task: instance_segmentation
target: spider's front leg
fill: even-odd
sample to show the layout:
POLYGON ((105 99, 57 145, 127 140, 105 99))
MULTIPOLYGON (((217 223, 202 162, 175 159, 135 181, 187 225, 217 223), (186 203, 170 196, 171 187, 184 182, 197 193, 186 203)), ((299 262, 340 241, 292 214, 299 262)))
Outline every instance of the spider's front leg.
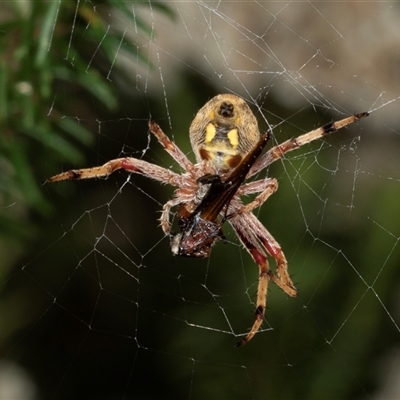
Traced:
POLYGON ((268 285, 269 281, 273 276, 273 274, 269 267, 266 255, 263 251, 246 239, 246 237, 239 231, 237 231, 238 236, 258 265, 259 267, 259 278, 257 292, 257 299, 254 323, 249 332, 242 340, 234 345, 237 347, 243 346, 249 342, 259 330, 263 322, 266 308, 268 285))
POLYGON ((295 297, 297 295, 297 291, 288 273, 288 263, 284 254, 279 244, 269 232, 256 217, 253 213, 244 214, 245 221, 251 228, 258 241, 261 243, 269 255, 275 259, 276 263, 276 273, 272 274, 271 278, 285 293, 291 297, 295 297))
POLYGON ((179 199, 177 198, 175 199, 170 200, 166 203, 165 203, 162 209, 161 216, 159 220, 160 221, 160 225, 164 233, 168 236, 170 235, 171 229, 171 225, 169 217, 172 208, 181 204, 183 202, 179 199))
MULTIPOLYGON (((232 214, 232 218, 236 217, 240 215, 242 219, 241 224, 233 222, 239 230, 246 226, 250 227, 252 234, 248 233, 247 235, 253 238, 252 242, 261 242, 262 246, 276 261, 276 276, 274 273, 271 277, 279 287, 292 297, 296 296, 296 290, 289 276, 287 268, 287 260, 279 245, 273 237, 255 216, 250 211, 261 206, 271 195, 277 191, 278 187, 278 183, 276 179, 272 178, 255 181, 244 185, 243 184, 238 193, 240 195, 244 195, 261 192, 253 201, 245 205, 241 206, 232 214)), ((253 256, 256 262, 256 258, 253 256)), ((250 250, 248 251, 252 254, 250 250)))
POLYGON ((238 347, 245 345, 249 341, 250 341, 260 328, 265 315, 267 291, 269 280, 271 280, 285 292, 289 296, 294 297, 297 295, 297 291, 289 275, 287 263, 285 256, 277 242, 267 230, 251 212, 247 213, 239 213, 229 220, 229 221, 243 245, 250 254, 259 267, 259 279, 257 293, 257 299, 255 316, 255 320, 249 332, 244 339, 237 344, 238 347), (276 274, 269 268, 267 257, 267 253, 276 260, 276 274))

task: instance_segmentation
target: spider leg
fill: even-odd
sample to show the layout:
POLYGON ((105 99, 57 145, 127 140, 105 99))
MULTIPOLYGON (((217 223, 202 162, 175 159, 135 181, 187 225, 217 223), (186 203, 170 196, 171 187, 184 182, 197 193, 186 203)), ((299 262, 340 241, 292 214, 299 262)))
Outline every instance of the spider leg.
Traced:
POLYGON ((234 346, 239 347, 246 345, 251 340, 261 327, 264 318, 266 307, 268 284, 273 274, 269 267, 266 255, 258 246, 252 243, 240 230, 236 230, 237 235, 245 247, 259 266, 259 278, 257 292, 257 298, 255 316, 254 322, 248 334, 239 342, 234 346))
MULTIPOLYGON (((181 180, 179 176, 171 171, 148 162, 142 160, 129 157, 113 159, 101 166, 90 168, 74 170, 70 170, 47 179, 43 184, 64 180, 74 180, 87 179, 99 177, 106 177, 118 169, 124 169, 134 173, 138 173, 162 182, 166 184, 170 184, 174 186, 181 186, 181 180)), ((149 128, 159 142, 180 166, 187 171, 193 171, 194 166, 182 151, 165 134, 157 123, 149 120, 149 128)))
POLYGON ((186 156, 174 142, 170 140, 168 136, 166 135, 158 124, 150 120, 148 125, 151 132, 152 132, 159 142, 164 148, 181 167, 185 170, 189 172, 193 170, 194 165, 186 156))
POLYGON ((259 193, 266 189, 271 183, 272 180, 275 180, 275 178, 266 178, 258 180, 242 184, 239 188, 237 192, 238 195, 241 196, 257 193, 259 193))
POLYGON ((363 112, 365 113, 356 114, 338 121, 332 122, 309 132, 299 136, 299 137, 290 139, 272 148, 268 151, 255 162, 248 174, 247 177, 248 178, 256 174, 266 167, 282 157, 286 153, 295 150, 304 145, 336 131, 363 118, 368 116, 369 112, 363 112))
POLYGON ((253 234, 262 245, 269 255, 270 255, 276 260, 276 273, 271 278, 285 293, 292 297, 297 296, 297 291, 288 273, 288 264, 285 256, 279 244, 269 232, 257 218, 253 213, 249 213, 247 214, 239 214, 235 219, 235 224, 236 222, 240 225, 238 226, 245 225, 253 232, 253 234))
POLYGON ((238 212, 229 221, 243 245, 250 254, 259 267, 259 280, 257 292, 257 299, 255 316, 255 320, 249 332, 246 336, 237 346, 242 346, 252 339, 252 338, 259 329, 262 323, 265 312, 267 291, 269 280, 271 280, 289 296, 294 297, 297 295, 297 291, 289 275, 287 261, 285 256, 279 245, 273 237, 252 213, 243 213, 238 212), (266 254, 268 254, 276 260, 276 273, 272 272, 269 267, 266 254))
POLYGON ((254 193, 261 193, 257 195, 253 201, 241 207, 235 214, 249 213, 254 209, 260 207, 271 195, 277 191, 278 187, 278 181, 274 178, 265 178, 267 179, 255 181, 245 185, 242 185, 241 190, 238 194, 243 195, 254 193))
POLYGON ((66 180, 77 180, 104 177, 108 177, 110 174, 119 169, 124 169, 130 172, 141 174, 161 182, 165 184, 169 184, 175 186, 181 186, 182 182, 182 176, 169 170, 136 158, 127 157, 112 160, 104 164, 104 165, 91 168, 72 170, 67 171, 51 177, 46 180, 43 184, 66 180))
POLYGON ((164 205, 162 209, 161 216, 159 219, 161 227, 163 231, 166 235, 170 235, 171 228, 171 224, 169 219, 170 211, 173 207, 180 205, 182 202, 182 200, 177 198, 173 198, 175 199, 170 200, 166 203, 164 205))

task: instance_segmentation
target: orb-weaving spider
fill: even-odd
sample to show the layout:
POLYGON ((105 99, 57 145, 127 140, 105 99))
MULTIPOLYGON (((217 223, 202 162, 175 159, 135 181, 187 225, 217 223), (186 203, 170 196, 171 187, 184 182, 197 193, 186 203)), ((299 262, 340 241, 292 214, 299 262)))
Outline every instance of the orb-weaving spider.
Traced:
POLYGON ((256 118, 245 101, 236 95, 222 94, 214 97, 199 110, 191 124, 189 132, 192 147, 198 163, 193 164, 174 142, 169 139, 155 122, 149 121, 149 128, 159 142, 184 171, 181 175, 154 164, 131 157, 117 158, 97 167, 67 171, 47 179, 45 183, 67 180, 85 179, 108 176, 116 170, 122 169, 143 175, 176 187, 173 198, 163 206, 160 223, 164 233, 170 237, 172 254, 199 257, 208 257, 215 242, 223 237, 221 228, 224 221, 228 220, 242 244, 259 267, 259 274, 255 318, 253 325, 248 334, 237 345, 242 346, 252 339, 261 326, 265 313, 268 284, 271 279, 289 296, 296 297, 297 291, 288 273, 287 261, 278 243, 251 211, 263 204, 278 188, 277 180, 273 178, 265 178, 247 183, 242 182, 255 175, 287 153, 346 126, 367 116, 367 112, 358 114, 333 122, 275 146, 256 159, 267 140, 267 136, 261 137, 256 118), (178 206, 178 211, 181 233, 172 234, 169 216, 172 208, 178 206), (253 201, 243 205, 241 195, 257 194, 253 201), (267 259, 268 255, 276 260, 276 273, 270 269, 267 259), (194 231, 200 235, 201 242, 191 240, 194 231), (212 231, 211 236, 204 227, 212 231), (189 242, 182 241, 189 238, 189 242))

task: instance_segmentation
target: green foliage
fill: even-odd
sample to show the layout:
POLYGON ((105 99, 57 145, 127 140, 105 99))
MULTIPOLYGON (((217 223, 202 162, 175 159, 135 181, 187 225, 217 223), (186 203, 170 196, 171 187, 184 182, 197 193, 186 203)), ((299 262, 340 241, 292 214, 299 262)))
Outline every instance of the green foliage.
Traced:
MULTIPOLYGON (((118 102, 111 83, 102 74, 100 68, 105 63, 115 63, 116 48, 123 39, 123 33, 116 30, 110 30, 107 22, 92 2, 60 1, 43 2, 27 1, 23 2, 7 2, 2 8, 0 27, 0 161, 1 168, 0 183, 2 212, 0 234, 4 238, 20 241, 21 237, 18 230, 12 228, 16 223, 21 225, 21 212, 25 215, 23 224, 29 227, 29 213, 45 216, 51 208, 45 199, 40 184, 49 172, 57 169, 61 163, 82 164, 84 160, 83 150, 87 146, 93 145, 94 137, 84 122, 93 117, 91 107, 103 108, 109 112, 117 109, 118 102)), ((130 12, 126 2, 111 2, 108 7, 128 16, 130 12)), ((122 50, 131 57, 140 58, 136 46, 126 40, 122 50)), ((139 30, 146 35, 150 35, 151 29, 144 21, 136 20, 139 30)))

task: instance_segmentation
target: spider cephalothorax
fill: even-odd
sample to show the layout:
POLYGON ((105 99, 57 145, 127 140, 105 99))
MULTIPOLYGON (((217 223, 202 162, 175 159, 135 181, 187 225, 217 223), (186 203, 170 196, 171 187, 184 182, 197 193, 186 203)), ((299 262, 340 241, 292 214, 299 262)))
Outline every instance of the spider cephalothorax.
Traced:
POLYGON ((229 222, 242 244, 259 267, 259 275, 256 305, 255 320, 249 332, 237 345, 242 346, 252 339, 261 326, 265 313, 268 284, 271 279, 289 296, 295 297, 297 292, 288 273, 287 262, 279 244, 251 211, 263 204, 279 187, 275 178, 265 178, 245 183, 247 180, 289 152, 366 117, 368 113, 357 114, 326 125, 275 146, 259 157, 268 137, 260 135, 256 118, 245 101, 236 95, 222 94, 213 98, 202 107, 196 115, 189 129, 190 139, 197 163, 193 164, 181 150, 169 139, 155 122, 149 121, 149 128, 164 148, 175 160, 183 170, 182 175, 145 161, 130 157, 114 159, 99 167, 67 171, 47 179, 45 184, 58 181, 106 177, 116 170, 121 169, 140 174, 177 188, 172 199, 163 206, 160 221, 163 231, 170 239, 171 252, 176 255, 199 257, 209 257, 212 247, 218 239, 223 239, 222 226, 225 221, 229 222), (169 216, 173 207, 178 207, 178 219, 181 232, 172 234, 169 216), (246 204, 242 202, 241 195, 257 194, 253 201, 246 204), (269 266, 268 257, 275 259, 276 265, 274 273, 269 266))
POLYGON ((194 210, 189 214, 182 205, 178 211, 178 222, 181 232, 176 234, 171 234, 171 250, 174 255, 198 257, 209 257, 212 247, 218 239, 225 239, 222 230, 222 225, 226 220, 235 216, 234 214, 228 214, 229 207, 232 199, 243 182, 250 169, 262 151, 269 138, 267 133, 259 139, 256 145, 226 177, 223 181, 220 175, 207 174, 197 179, 199 186, 198 193, 201 192, 203 196, 195 196, 201 200, 194 210), (206 186, 207 191, 203 192, 206 186))

